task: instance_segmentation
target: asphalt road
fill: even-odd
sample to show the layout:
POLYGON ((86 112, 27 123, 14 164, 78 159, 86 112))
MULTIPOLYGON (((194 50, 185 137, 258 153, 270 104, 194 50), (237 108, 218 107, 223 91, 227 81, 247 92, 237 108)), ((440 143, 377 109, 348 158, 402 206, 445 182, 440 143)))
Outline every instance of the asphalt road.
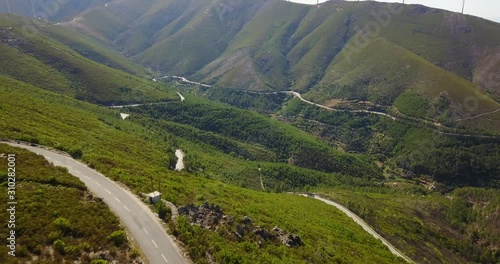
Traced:
POLYGON ((333 206, 340 210, 352 219, 359 225, 367 232, 373 236, 374 238, 378 239, 395 255, 402 258, 406 261, 410 263, 414 263, 410 258, 406 256, 374 230, 362 219, 357 215, 342 205, 336 202, 322 198, 316 195, 312 194, 300 194, 301 196, 310 197, 316 199, 333 206))
POLYGON ((136 241, 150 262, 152 264, 165 264, 163 263, 177 264, 186 263, 186 260, 182 257, 178 248, 162 226, 160 221, 142 201, 129 191, 121 187, 117 184, 103 175, 80 162, 70 157, 41 148, 18 144, 10 143, 6 143, 12 146, 27 149, 37 154, 44 156, 47 160, 55 165, 67 168, 71 174, 77 177, 94 193, 103 200, 120 219, 129 233, 136 241))

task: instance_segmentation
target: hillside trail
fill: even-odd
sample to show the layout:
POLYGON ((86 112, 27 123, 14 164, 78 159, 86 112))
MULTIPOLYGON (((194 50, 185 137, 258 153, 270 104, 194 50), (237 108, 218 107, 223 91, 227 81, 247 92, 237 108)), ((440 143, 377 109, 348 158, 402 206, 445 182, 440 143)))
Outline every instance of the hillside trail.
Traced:
POLYGON ((487 112, 473 116, 459 119, 454 120, 457 121, 461 121, 470 120, 485 116, 486 115, 488 115, 496 113, 500 111, 500 108, 499 108, 496 110, 487 112))

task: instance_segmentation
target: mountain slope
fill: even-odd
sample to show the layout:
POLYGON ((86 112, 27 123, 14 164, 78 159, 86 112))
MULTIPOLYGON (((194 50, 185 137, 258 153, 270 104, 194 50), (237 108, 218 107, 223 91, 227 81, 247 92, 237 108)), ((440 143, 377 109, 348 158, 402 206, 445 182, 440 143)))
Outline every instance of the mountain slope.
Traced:
POLYGON ((1 52, 0 57, 1 62, 0 69, 0 74, 38 86, 48 90, 65 93, 77 98, 102 104, 109 104, 154 101, 161 99, 173 98, 176 94, 169 94, 160 90, 162 85, 154 83, 151 79, 144 79, 103 65, 84 57, 67 46, 45 35, 42 30, 47 26, 36 21, 14 16, 2 15, 0 19, 0 48, 1 52))
MULTIPOLYGON (((493 56, 499 53, 500 29, 499 24, 475 17, 458 14, 417 5, 390 5, 386 3, 330 1, 317 6, 308 6, 274 0, 248 2, 242 1, 222 1, 207 2, 198 0, 184 1, 153 1, 145 6, 134 0, 128 0, 113 4, 106 8, 95 9, 84 15, 78 23, 123 47, 133 56, 137 56, 145 65, 162 68, 161 72, 167 72, 188 74, 199 70, 201 65, 206 65, 211 61, 203 56, 190 59, 189 54, 199 52, 200 45, 206 45, 206 56, 216 58, 224 52, 230 54, 246 47, 252 47, 257 50, 261 49, 276 48, 286 57, 291 67, 292 77, 297 81, 302 69, 306 69, 307 61, 326 64, 322 66, 318 64, 318 70, 324 71, 332 59, 343 49, 345 44, 358 33, 364 31, 369 34, 369 38, 383 38, 411 51, 434 64, 463 78, 472 81, 495 95, 498 91, 498 85, 485 79, 484 73, 498 73, 498 59, 493 56), (181 64, 181 59, 176 57, 179 53, 188 56, 183 58, 189 66, 179 69, 171 69, 181 64), (150 55, 160 50, 175 57, 150 55), (113 25, 111 32, 102 27, 106 25, 113 25), (98 16, 100 21, 90 19, 98 16), (127 14, 124 19, 117 16, 127 14)), ((297 87, 307 88, 314 85, 314 78, 297 87)))
POLYGON ((14 0, 16 1, 9 0, 9 1, 0 1, 0 13, 9 13, 19 15, 30 17, 40 18, 44 20, 57 21, 68 21, 85 11, 99 6, 103 6, 107 3, 111 2, 111 0, 89 0, 85 1, 73 0, 56 0, 52 1, 36 0, 14 0))
MULTIPOLYGON (((402 113, 416 117, 436 120, 453 126, 457 124, 456 120, 473 116, 477 114, 495 111, 500 108, 499 104, 486 93, 477 89, 474 84, 454 74, 434 65, 415 54, 383 39, 378 39, 373 41, 360 53, 352 55, 349 61, 343 57, 336 58, 328 69, 316 88, 311 89, 306 97, 310 98, 323 103, 332 98, 342 98, 352 100, 370 101, 383 105, 394 105, 402 113), (417 104, 422 101, 422 105, 417 104)), ((478 127, 488 128, 492 131, 500 130, 500 113, 494 113, 478 119, 478 127)))
MULTIPOLYGON (((366 233, 346 216, 336 210, 317 202, 287 194, 274 194, 237 187, 220 181, 233 182, 236 172, 246 171, 245 178, 254 177, 260 164, 224 154, 207 144, 194 141, 173 134, 162 126, 162 121, 155 120, 142 124, 149 118, 134 112, 128 120, 121 120, 117 111, 100 107, 4 77, 0 77, 0 90, 3 95, 0 99, 0 137, 4 139, 18 139, 49 146, 75 154, 92 167, 109 177, 125 184, 136 192, 152 192, 150 182, 159 183, 165 198, 178 206, 205 201, 216 204, 238 224, 245 215, 251 218, 256 225, 270 229, 275 226, 299 233, 306 246, 293 248, 267 241, 259 247, 254 246, 249 234, 241 240, 223 231, 213 231, 189 225, 183 217, 177 223, 169 222, 179 240, 184 242, 191 257, 201 263, 207 259, 206 252, 210 252, 211 258, 221 262, 230 260, 234 261, 263 262, 271 260, 277 263, 300 263, 311 259, 315 262, 333 262, 337 258, 350 262, 375 260, 379 263, 402 263, 379 242, 366 233), (180 147, 186 152, 186 166, 195 170, 184 172, 175 172, 168 167, 175 158, 174 151, 180 147), (311 215, 313 221, 296 215, 311 215), (322 250, 336 253, 322 255, 322 250)), ((302 175, 294 173, 294 167, 283 164, 288 170, 276 177, 277 185, 283 187, 294 181, 305 185, 304 176, 315 175, 315 171, 301 170, 302 175), (298 178, 287 178, 291 175, 298 178)), ((262 162, 267 184, 272 181, 271 176, 280 167, 262 162)), ((227 226, 223 229, 233 234, 236 227, 227 226)), ((28 248, 29 254, 38 255, 36 249, 28 248)), ((336 178, 336 174, 322 174, 332 179, 336 178)), ((319 180, 319 184, 327 183, 326 178, 319 180)))
POLYGON ((126 0, 114 3, 106 8, 99 8, 89 11, 70 26, 107 42, 117 45, 121 51, 144 65, 164 74, 189 76, 193 79, 223 87, 253 90, 289 90, 310 91, 309 98, 322 103, 332 99, 369 100, 375 104, 397 107, 398 112, 450 125, 499 131, 500 116, 493 114, 478 120, 459 120, 499 109, 500 85, 496 77, 500 75, 500 25, 486 20, 422 6, 365 2, 328 1, 316 7, 275 0, 261 0, 252 2, 219 0, 210 2, 197 0, 183 1, 153 1, 146 5, 134 0, 126 0), (399 96, 414 92, 429 102, 445 101, 445 107, 438 107, 431 111, 421 105, 417 111, 404 111, 415 106, 405 106, 399 96), (400 73, 409 64, 409 75, 400 73), (487 120, 494 120, 492 125, 487 120))

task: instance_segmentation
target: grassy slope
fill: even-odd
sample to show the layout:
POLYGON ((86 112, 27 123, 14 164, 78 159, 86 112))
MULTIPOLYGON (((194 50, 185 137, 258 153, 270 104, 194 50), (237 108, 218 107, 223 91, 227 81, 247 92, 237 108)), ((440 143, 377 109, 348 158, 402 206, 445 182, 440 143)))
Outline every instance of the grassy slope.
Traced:
POLYGON ((221 86, 237 88, 246 87, 251 87, 251 89, 278 89, 289 85, 288 75, 289 67, 286 56, 287 43, 283 40, 288 38, 307 11, 307 6, 303 5, 292 5, 282 2, 273 2, 271 6, 258 13, 252 21, 246 24, 230 42, 228 48, 224 53, 221 58, 203 68, 195 77, 200 76, 205 82, 216 83, 221 86), (237 58, 242 53, 246 54, 244 58, 237 58), (254 78, 250 81, 246 81, 250 77, 254 78), (249 64, 252 70, 249 74, 249 64), (241 81, 245 79, 245 84, 241 81), (254 84, 259 82, 259 86, 254 84), (232 63, 226 63, 231 60, 232 63))
POLYGON ((332 192, 327 192, 327 196, 346 205, 352 210, 361 215, 363 219, 373 226, 394 244, 409 254, 411 258, 420 263, 497 263, 500 257, 498 247, 500 242, 498 238, 499 230, 495 224, 499 221, 498 209, 500 205, 498 189, 460 188, 445 196, 434 193, 425 196, 417 192, 410 195, 411 191, 403 186, 398 186, 391 191, 387 189, 358 191, 336 190, 332 192))
MULTIPOLYGON (((94 0, 84 1, 74 0, 53 2, 49 3, 42 0, 18 0, 16 1, 9 1, 11 11, 13 14, 32 17, 33 10, 32 9, 32 4, 35 11, 35 15, 42 16, 43 13, 43 19, 48 19, 52 21, 67 21, 78 15, 88 9, 99 6, 104 6, 104 4, 110 2, 110 0, 94 0), (46 14, 49 17, 45 17, 46 14)), ((8 10, 6 1, 0 2, 0 13, 7 13, 8 10)))
POLYGON ((44 28, 43 33, 47 34, 51 38, 59 41, 80 54, 85 57, 109 67, 137 75, 146 75, 150 73, 142 67, 137 65, 121 54, 113 50, 112 47, 108 47, 105 42, 81 33, 80 31, 66 26, 54 26, 44 28))
POLYGON ((34 27, 19 27, 18 25, 34 21, 11 16, 0 16, 0 23, 3 27, 13 26, 13 30, 3 30, 0 35, 4 39, 14 39, 14 42, 1 42, 0 47, 2 51, 0 57, 3 63, 0 67, 0 73, 52 91, 63 92, 69 95, 82 99, 103 104, 149 101, 168 98, 173 96, 159 90, 162 86, 154 83, 150 80, 140 78, 108 67, 86 58, 62 44, 34 31, 34 27))
MULTIPOLYGON (((313 89, 307 96, 320 101, 326 101, 333 97, 350 99, 367 100, 384 105, 395 105, 402 113, 424 118, 434 118, 436 114, 430 111, 430 102, 442 95, 451 101, 451 106, 452 118, 471 116, 498 109, 500 104, 483 92, 479 91, 475 85, 424 60, 412 52, 394 45, 382 39, 372 40, 367 47, 359 52, 349 56, 350 60, 340 54, 326 72, 319 89, 313 89), (422 95, 429 100, 429 105, 422 105, 408 106, 401 100, 396 99, 401 95, 410 91, 422 95), (423 115, 411 111, 423 110, 423 115), (407 109, 412 107, 417 109, 407 109)), ((493 118, 500 126, 500 115, 492 115, 487 118, 493 118)), ((492 122, 486 119, 481 122, 492 122)))
MULTIPOLYGON (((178 74, 193 73, 221 55, 227 47, 228 43, 244 24, 256 11, 263 1, 252 2, 242 1, 236 4, 220 1, 211 3, 202 1, 190 1, 188 5, 180 4, 177 0, 164 9, 168 16, 176 17, 171 21, 164 21, 163 28, 159 28, 156 36, 156 42, 141 53, 137 54, 136 58, 145 65, 149 65, 161 71, 178 74), (177 52, 170 51, 177 50, 177 52)), ((141 27, 149 27, 149 24, 140 24, 141 27)))
MULTIPOLYGON (((15 258, 7 255, 7 247, 0 247, 0 262, 5 263, 24 263, 37 257, 39 262, 50 263, 79 260, 85 263, 90 263, 89 253, 109 250, 118 254, 113 259, 123 263, 133 261, 129 254, 130 246, 127 242, 118 248, 106 239, 113 232, 122 229, 117 218, 104 203, 91 197, 84 184, 75 177, 67 173, 65 169, 57 168, 51 165, 42 157, 27 151, 0 144, 0 153, 9 154, 16 154, 16 199, 18 203, 16 207, 16 238, 17 245, 15 258), (55 225, 54 221, 61 217, 68 220, 70 224, 62 229, 55 225), (58 251, 52 243, 58 239, 65 243, 65 252, 58 251)), ((7 156, 0 159, 0 183, 3 189, 7 190, 7 156)), ((1 225, 0 230, 1 237, 7 237, 8 230, 6 225, 1 225)), ((2 210, 0 216, 4 219, 8 219, 8 211, 2 210)), ((2 200, 6 201, 6 196, 2 194, 2 200)))
POLYGON ((498 84, 490 78, 490 74, 498 74, 498 60, 495 56, 500 50, 498 46, 500 29, 498 24, 477 18, 416 5, 394 5, 402 10, 397 14, 391 14, 387 24, 374 14, 387 13, 389 8, 386 3, 330 1, 317 7, 279 1, 229 2, 220 0, 212 3, 201 1, 181 1, 153 2, 147 6, 128 1, 118 3, 110 8, 97 10, 88 13, 84 22, 90 32, 96 32, 132 52, 143 64, 165 72, 188 75, 195 72, 204 66, 209 67, 195 75, 198 79, 219 80, 221 85, 231 86, 252 87, 252 82, 246 81, 249 74, 261 83, 257 88, 285 89, 290 83, 297 89, 307 89, 317 84, 334 58, 343 49, 345 44, 367 25, 376 22, 383 27, 374 38, 383 38, 422 57, 426 60, 480 86, 498 98, 498 84), (252 51, 243 59, 249 63, 240 63, 235 72, 227 70, 227 65, 236 59, 241 60, 237 52, 244 47, 253 47, 252 51), (122 13, 128 14, 123 18, 118 17, 122 13), (478 47, 472 51, 471 46, 478 47), (278 66, 273 68, 268 65, 278 66))
POLYGON ((492 94, 495 98, 499 98, 499 86, 489 75, 498 74, 499 65, 498 56, 500 39, 499 24, 474 16, 464 16, 460 14, 441 11, 419 6, 411 5, 406 7, 396 23, 391 23, 382 31, 381 36, 400 46, 412 51, 426 60, 455 74, 481 87, 492 94), (478 51, 470 47, 481 47, 478 51))
POLYGON ((251 144, 263 147, 273 152, 280 161, 299 166, 326 172, 338 172, 357 177, 376 178, 380 176, 380 171, 375 168, 372 160, 365 156, 342 153, 332 148, 325 146, 315 138, 301 131, 290 126, 255 113, 238 109, 196 97, 188 97, 189 100, 182 102, 174 101, 137 110, 138 112, 149 115, 155 119, 164 119, 190 125, 202 130, 208 131, 251 144))
MULTIPOLYGON (((161 181, 166 198, 172 200, 177 204, 206 200, 220 204, 227 213, 241 217, 248 214, 257 224, 271 228, 276 225, 300 234, 307 246, 296 249, 271 246, 258 251, 244 251, 244 243, 222 240, 217 234, 209 233, 199 237, 195 237, 196 245, 215 247, 220 258, 226 258, 234 255, 251 262, 274 261, 280 263, 294 263, 310 259, 318 262, 323 257, 327 263, 338 259, 343 262, 356 263, 376 262, 381 263, 395 263, 395 259, 380 243, 369 236, 362 229, 336 210, 315 201, 283 194, 268 194, 240 188, 186 173, 174 173, 166 168, 173 156, 168 150, 179 144, 184 148, 184 140, 174 141, 166 139, 166 134, 154 134, 137 123, 120 121, 116 111, 101 108, 60 95, 38 89, 3 77, 0 83, 2 92, 0 117, 1 121, 1 138, 17 138, 67 150, 79 149, 83 151, 83 160, 111 178, 122 181, 136 191, 149 192, 149 176, 154 174, 155 180, 161 181), (305 217, 296 217, 302 213, 305 217), (318 221, 310 221, 310 217, 318 221)), ((191 145, 187 144, 188 152, 191 145)))

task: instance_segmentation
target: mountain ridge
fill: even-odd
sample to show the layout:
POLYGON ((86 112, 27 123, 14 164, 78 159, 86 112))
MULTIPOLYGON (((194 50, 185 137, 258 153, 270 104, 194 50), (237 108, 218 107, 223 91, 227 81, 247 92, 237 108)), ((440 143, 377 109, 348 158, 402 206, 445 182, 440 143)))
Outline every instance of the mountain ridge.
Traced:
MULTIPOLYGON (((112 2, 107 8, 97 8, 87 12, 80 19, 69 24, 70 28, 94 35, 144 66, 166 75, 182 75, 198 81, 222 87, 262 91, 297 90, 321 104, 332 99, 369 100, 376 104, 392 105, 407 92, 416 93, 429 102, 442 100, 449 101, 448 106, 432 113, 429 117, 435 120, 448 116, 448 123, 465 116, 479 115, 499 108, 500 86, 496 76, 500 76, 500 25, 483 19, 418 5, 410 5, 362 2, 329 1, 317 6, 312 6, 274 0, 261 0, 252 2, 220 0, 209 3, 197 0, 183 1, 153 1, 145 6, 134 0, 112 2), (398 78, 398 73, 392 64, 401 65, 401 57, 413 57, 411 69, 427 69, 428 75, 398 78), (480 105, 463 110, 469 97, 480 105), (353 57, 370 56, 370 64, 353 57), (442 83, 461 83, 456 88, 442 83), (458 95, 443 98, 443 93, 458 95), (424 80, 426 88, 421 89, 424 80), (401 56, 393 56, 397 51, 401 56), (371 73, 378 71, 377 77, 371 73), (339 76, 342 71, 346 76, 339 76)), ((496 130, 500 127, 500 116, 494 115, 495 124, 491 126, 485 118, 475 125, 468 122, 456 123, 472 128, 484 128, 496 130)))

